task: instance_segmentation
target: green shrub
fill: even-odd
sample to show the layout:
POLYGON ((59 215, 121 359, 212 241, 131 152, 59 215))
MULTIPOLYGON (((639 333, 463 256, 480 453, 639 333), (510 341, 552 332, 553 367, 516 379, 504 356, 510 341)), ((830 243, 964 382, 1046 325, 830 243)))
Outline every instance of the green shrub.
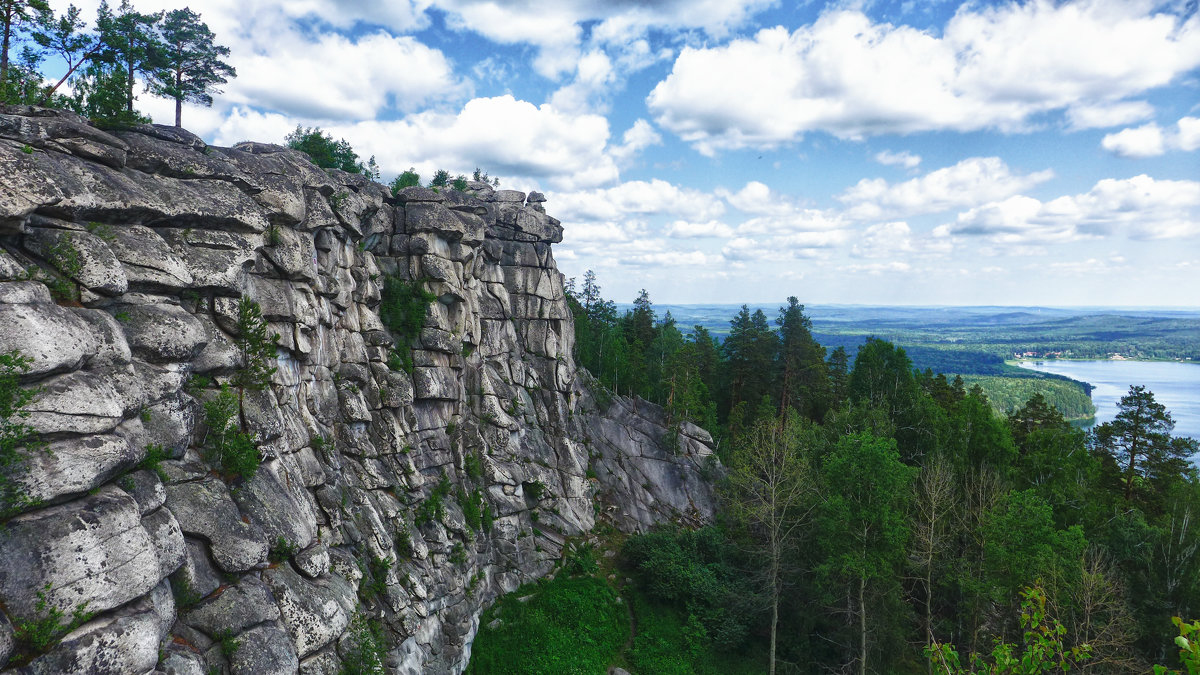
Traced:
POLYGON ((87 601, 75 608, 72 613, 70 621, 63 623, 64 613, 56 607, 49 606, 47 595, 52 588, 52 584, 48 583, 36 593, 35 611, 40 617, 32 620, 22 619, 15 622, 15 640, 24 647, 23 651, 35 654, 45 653, 62 636, 91 619, 94 614, 86 611, 87 601))
POLYGON ((261 390, 269 385, 271 376, 278 368, 268 366, 269 361, 276 357, 276 345, 280 335, 270 332, 258 303, 244 296, 239 300, 236 326, 238 335, 233 339, 239 355, 239 366, 232 379, 233 386, 241 390, 261 390))
POLYGON ((348 647, 342 657, 342 665, 338 675, 383 675, 387 672, 386 665, 387 642, 383 627, 379 622, 359 614, 351 622, 348 641, 348 647))
POLYGON ((449 172, 443 169, 437 169, 428 186, 435 189, 448 187, 450 183, 451 179, 449 172))
POLYGON ((469 494, 461 487, 456 490, 455 497, 463 513, 465 523, 473 530, 479 530, 485 532, 489 530, 491 517, 489 512, 490 506, 487 502, 482 491, 478 488, 469 494), (488 515, 488 521, 485 528, 485 515, 488 515))
POLYGON ((28 453, 42 449, 45 445, 33 427, 23 422, 30 414, 25 408, 38 395, 38 389, 21 387, 19 381, 20 375, 29 370, 32 359, 15 350, 8 353, 0 353, 0 518, 5 518, 19 511, 36 505, 36 500, 32 499, 12 478, 23 466, 28 453))
POLYGON ((79 275, 83 267, 83 261, 80 251, 76 248, 73 236, 69 234, 63 234, 58 236, 55 242, 47 247, 47 260, 58 273, 48 285, 52 295, 58 302, 70 302, 79 300, 78 286, 74 279, 79 275))
POLYGON ((171 576, 170 581, 172 592, 177 608, 181 611, 185 611, 196 605, 203 598, 193 588, 189 580, 180 573, 171 576))
POLYGON ((235 638, 231 630, 227 629, 223 629, 216 632, 213 637, 219 644, 222 654, 227 658, 231 657, 241 648, 241 641, 235 638))
POLYGON ((456 542, 452 548, 449 557, 450 562, 457 565, 464 565, 467 560, 465 546, 460 542, 456 542))
POLYGON ((754 589, 731 561, 737 550, 718 528, 708 527, 695 531, 668 529, 632 537, 626 540, 621 549, 621 564, 635 580, 637 588, 653 601, 686 613, 694 613, 703 624, 712 642, 719 648, 730 648, 745 642, 754 613, 753 607, 754 589))
POLYGON ((390 186, 391 191, 394 197, 401 190, 407 187, 420 186, 420 179, 419 174, 411 167, 393 180, 390 186))
POLYGON ((482 458, 476 453, 471 453, 464 456, 464 470, 468 478, 472 480, 479 480, 483 475, 483 467, 482 458))
POLYGON ((289 559, 299 551, 299 546, 282 536, 279 536, 271 548, 268 555, 268 560, 273 563, 281 563, 289 559))
POLYGON ((441 521, 444 517, 445 513, 444 498, 450 494, 451 486, 449 479, 444 474, 429 496, 417 509, 414 520, 418 527, 434 521, 441 521))
POLYGON ((357 154, 345 139, 335 140, 320 128, 304 128, 299 126, 285 137, 288 147, 306 153, 320 168, 333 168, 356 174, 367 174, 367 166, 361 162, 357 154))
POLYGON ((544 675, 604 673, 615 657, 629 633, 626 610, 618 601, 616 593, 602 579, 586 578, 563 578, 525 586, 503 597, 484 614, 466 673, 477 675, 544 675), (502 620, 494 628, 489 625, 497 616, 502 620), (534 595, 524 602, 519 599, 534 595))
POLYGON ((599 568, 599 563, 594 546, 590 543, 576 544, 569 549, 564 557, 564 568, 567 574, 574 576, 593 575, 599 568))
POLYGON ((467 189, 467 181, 466 176, 460 174, 453 179, 450 184, 451 189, 456 191, 463 192, 467 189))
POLYGON ((360 562, 360 567, 363 572, 363 578, 360 583, 359 592, 360 597, 366 600, 378 597, 385 597, 387 590, 387 575, 394 565, 393 561, 387 558, 375 557, 364 567, 360 562))
POLYGON ((224 474, 237 476, 248 480, 255 474, 261 461, 254 434, 243 431, 239 428, 236 418, 239 411, 238 397, 224 384, 219 394, 211 400, 204 403, 205 423, 208 429, 205 439, 205 447, 209 461, 217 463, 224 474))
POLYGON ((418 337, 424 325, 429 306, 438 297, 426 290, 421 283, 408 281, 393 275, 387 275, 384 280, 384 285, 381 292, 380 317, 385 326, 397 337, 399 343, 407 344, 418 337))
POLYGON ((167 482, 169 478, 165 471, 161 467, 161 462, 169 457, 161 445, 151 444, 146 446, 146 455, 137 467, 140 469, 150 470, 156 473, 163 482, 167 482))
POLYGON ((536 502, 540 502, 547 493, 548 491, 547 486, 540 480, 533 480, 535 481, 523 483, 524 493, 536 502))

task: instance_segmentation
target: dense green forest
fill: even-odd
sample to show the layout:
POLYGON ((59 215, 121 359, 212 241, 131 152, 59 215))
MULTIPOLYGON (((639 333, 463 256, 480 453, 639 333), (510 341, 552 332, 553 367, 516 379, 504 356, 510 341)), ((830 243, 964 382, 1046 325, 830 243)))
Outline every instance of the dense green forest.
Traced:
POLYGON ((618 552, 612 570, 596 567, 594 551, 573 555, 556 578, 523 590, 525 613, 505 600, 484 620, 471 673, 597 672, 614 663, 636 673, 770 672, 938 673, 1149 672, 1151 665, 1180 666, 1172 617, 1200 616, 1200 476, 1189 460, 1197 442, 1172 436, 1171 415, 1142 387, 1132 387, 1114 420, 1085 434, 1037 393, 1007 415, 998 414, 979 385, 917 369, 903 348, 870 338, 851 356, 844 347, 828 352, 814 338, 802 305, 791 297, 774 318, 743 308, 720 344, 701 326, 684 336, 669 314, 659 317, 644 291, 630 310, 619 315, 590 273, 572 294, 579 361, 608 389, 660 402, 675 423, 688 419, 714 430, 723 464, 719 521, 699 531, 671 529, 609 542, 618 552), (597 615, 595 667, 568 661, 531 661, 511 644, 553 650, 563 608, 576 622, 597 615), (606 608, 623 604, 629 616, 606 608))
POLYGON ((963 375, 962 380, 967 387, 979 386, 983 390, 997 413, 1005 414, 1021 407, 1036 394, 1040 395, 1050 404, 1059 410, 1068 421, 1089 420, 1095 416, 1096 409, 1088 394, 1077 382, 1061 379, 974 375, 963 375))

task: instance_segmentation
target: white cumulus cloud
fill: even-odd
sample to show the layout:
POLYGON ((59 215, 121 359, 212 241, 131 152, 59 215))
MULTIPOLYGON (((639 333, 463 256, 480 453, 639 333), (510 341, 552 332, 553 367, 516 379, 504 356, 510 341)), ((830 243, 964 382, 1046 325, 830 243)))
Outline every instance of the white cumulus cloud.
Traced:
POLYGON ((837 197, 846 207, 846 216, 860 220, 872 220, 942 212, 954 208, 960 208, 997 200, 1023 191, 1052 178, 1054 174, 1049 170, 1025 174, 1014 173, 999 157, 966 158, 956 164, 907 181, 893 184, 881 178, 861 180, 837 197))
POLYGON ((1171 128, 1163 129, 1153 122, 1139 127, 1129 128, 1104 136, 1100 144, 1103 148, 1121 157, 1132 158, 1144 158, 1162 155, 1169 150, 1192 151, 1200 147, 1200 118, 1192 117, 1183 117, 1171 128))
POLYGON ((1143 174, 1126 179, 1105 179, 1098 181, 1087 193, 1063 196, 1046 202, 1022 195, 983 205, 959 214, 955 223, 943 225, 934 230, 937 235, 982 236, 997 244, 1018 245, 1070 242, 1083 238, 1121 234, 1140 240, 1190 237, 1200 233, 1200 182, 1185 180, 1157 180, 1143 174))
POLYGON ((903 25, 875 22, 858 10, 830 10, 814 23, 791 31, 777 26, 717 47, 684 47, 668 76, 648 96, 647 103, 660 126, 675 133, 705 154, 748 146, 768 148, 799 140, 806 132, 823 131, 847 139, 938 130, 1020 132, 1034 127, 1037 116, 1056 111, 1073 112, 1072 123, 1080 127, 1127 120, 1146 113, 1145 104, 1129 100, 1173 81, 1200 65, 1200 14, 1185 18, 1158 12, 1150 0, 1035 0, 992 6, 966 3, 938 34, 903 25))

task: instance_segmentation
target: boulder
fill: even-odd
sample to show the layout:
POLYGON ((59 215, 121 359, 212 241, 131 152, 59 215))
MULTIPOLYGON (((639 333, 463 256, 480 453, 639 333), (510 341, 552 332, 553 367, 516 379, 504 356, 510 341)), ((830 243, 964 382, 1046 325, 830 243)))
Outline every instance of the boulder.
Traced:
POLYGON ((159 363, 189 361, 199 353, 209 340, 207 331, 202 323, 178 305, 166 303, 152 304, 124 305, 122 309, 125 315, 123 322, 125 333, 133 354, 152 363, 159 363))
POLYGON ((206 478, 198 481, 166 485, 167 505, 174 514, 183 532, 190 536, 199 537, 210 544, 213 556, 220 568, 227 572, 243 572, 266 564, 268 549, 267 538, 260 527, 244 522, 225 484, 215 478, 206 478))
POLYGON ((125 492, 111 485, 76 501, 31 512, 11 519, 0 533, 0 560, 6 561, 0 568, 0 600, 12 615, 30 618, 37 616, 37 593, 43 593, 48 607, 54 607, 69 615, 86 602, 87 611, 100 612, 116 607, 148 593, 162 578, 160 561, 153 536, 143 527, 137 503, 125 492))

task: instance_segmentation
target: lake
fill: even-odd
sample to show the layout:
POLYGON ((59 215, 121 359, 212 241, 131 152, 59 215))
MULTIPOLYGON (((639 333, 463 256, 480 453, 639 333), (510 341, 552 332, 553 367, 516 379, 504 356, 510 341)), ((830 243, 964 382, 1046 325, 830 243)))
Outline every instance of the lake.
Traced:
POLYGON ((1154 393, 1155 399, 1166 407, 1176 422, 1174 435, 1200 439, 1200 363, 1104 360, 1038 360, 1018 362, 1021 367, 1065 376, 1093 384, 1092 399, 1097 409, 1095 424, 1111 421, 1116 416, 1119 399, 1127 393, 1131 385, 1142 385, 1154 393))

